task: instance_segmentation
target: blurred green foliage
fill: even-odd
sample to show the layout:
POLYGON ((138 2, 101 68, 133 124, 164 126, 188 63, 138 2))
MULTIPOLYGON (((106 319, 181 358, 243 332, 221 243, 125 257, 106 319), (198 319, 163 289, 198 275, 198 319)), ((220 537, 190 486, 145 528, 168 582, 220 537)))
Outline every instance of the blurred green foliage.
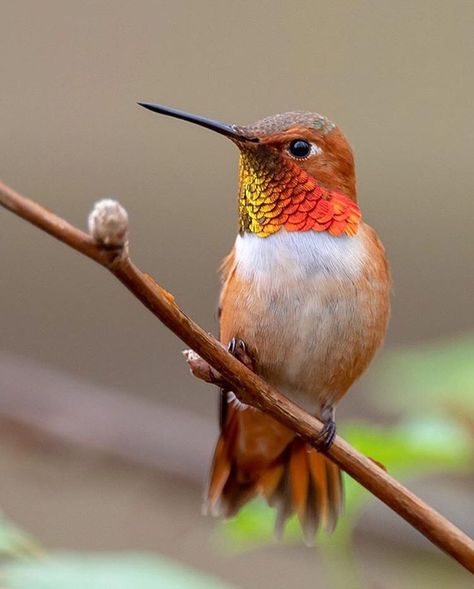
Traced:
POLYGON ((382 355, 373 374, 372 396, 375 403, 384 411, 393 410, 406 414, 432 414, 443 415, 450 414, 461 421, 474 419, 474 336, 469 334, 463 337, 446 341, 428 343, 421 345, 409 346, 387 352, 382 355))

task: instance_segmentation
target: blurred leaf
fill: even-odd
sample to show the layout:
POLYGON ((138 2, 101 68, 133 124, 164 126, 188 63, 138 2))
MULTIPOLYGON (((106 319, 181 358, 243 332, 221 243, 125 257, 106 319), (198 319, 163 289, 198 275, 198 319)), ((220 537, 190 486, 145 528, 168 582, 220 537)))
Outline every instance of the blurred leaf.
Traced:
POLYGON ((131 553, 104 554, 98 555, 92 554, 56 553, 46 558, 28 562, 16 562, 4 567, 2 574, 2 588, 9 589, 172 589, 231 589, 231 585, 225 584, 199 572, 184 567, 165 558, 131 553))
POLYGON ((33 538, 23 531, 4 516, 0 514, 0 556, 5 557, 21 557, 35 555, 39 554, 41 550, 38 544, 33 539, 33 538))
POLYGON ((458 339, 409 347, 384 354, 378 363, 374 379, 374 400, 385 408, 420 413, 444 413, 448 410, 457 415, 468 414, 474 417, 474 337, 470 335, 458 339))
POLYGON ((405 476, 413 472, 424 475, 440 470, 444 471, 450 469, 462 472, 468 471, 472 465, 473 451, 472 441, 464 429, 455 420, 446 418, 427 417, 423 418, 406 420, 394 426, 388 427, 370 425, 362 422, 355 422, 346 424, 340 428, 341 434, 362 453, 382 463, 391 474, 405 476))

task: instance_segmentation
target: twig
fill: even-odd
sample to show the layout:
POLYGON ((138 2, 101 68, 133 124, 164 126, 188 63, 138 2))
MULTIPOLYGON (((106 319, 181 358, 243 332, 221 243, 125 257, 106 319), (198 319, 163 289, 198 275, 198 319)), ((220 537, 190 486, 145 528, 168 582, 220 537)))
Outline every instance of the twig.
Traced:
MULTIPOLYGON (((241 400, 265 412, 314 445, 323 427, 322 423, 275 390, 226 351, 219 342, 196 324, 178 307, 172 295, 158 285, 152 277, 139 270, 129 258, 126 240, 126 227, 112 223, 110 245, 106 245, 99 232, 95 235, 103 241, 97 241, 59 217, 0 182, 0 204, 108 269, 159 319, 184 342, 199 355, 233 387, 241 400)), ((326 454, 346 472, 423 534, 433 543, 450 555, 474 574, 474 541, 370 460, 338 436, 326 454)))

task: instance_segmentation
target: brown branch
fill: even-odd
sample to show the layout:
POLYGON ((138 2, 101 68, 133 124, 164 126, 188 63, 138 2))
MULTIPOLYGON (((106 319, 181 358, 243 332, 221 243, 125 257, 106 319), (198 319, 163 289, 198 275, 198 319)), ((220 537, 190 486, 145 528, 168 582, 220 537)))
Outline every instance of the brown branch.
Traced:
MULTIPOLYGON (((89 236, 31 200, 27 199, 0 182, 0 204, 108 269, 159 319, 184 342, 194 350, 236 390, 243 401, 264 411, 314 445, 323 427, 321 422, 279 393, 227 352, 216 339, 208 334, 196 324, 178 307, 172 295, 159 286, 154 279, 137 268, 129 258, 127 245, 111 248, 96 242, 89 236)), ((450 555, 474 574, 474 541, 370 460, 338 436, 326 454, 346 472, 423 534, 433 543, 450 555)))

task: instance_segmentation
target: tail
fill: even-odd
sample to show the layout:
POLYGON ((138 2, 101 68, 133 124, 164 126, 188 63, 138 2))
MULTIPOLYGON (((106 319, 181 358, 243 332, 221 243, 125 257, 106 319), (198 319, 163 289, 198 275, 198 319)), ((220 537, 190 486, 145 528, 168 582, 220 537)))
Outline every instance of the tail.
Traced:
POLYGON ((341 473, 336 465, 286 428, 261 412, 251 408, 243 409, 232 408, 216 445, 205 506, 205 512, 230 517, 236 514, 243 505, 256 496, 263 496, 269 504, 278 510, 275 529, 277 537, 281 537, 286 520, 295 512, 300 522, 306 543, 311 544, 320 524, 330 533, 334 530, 337 520, 343 509, 343 490, 341 473))

